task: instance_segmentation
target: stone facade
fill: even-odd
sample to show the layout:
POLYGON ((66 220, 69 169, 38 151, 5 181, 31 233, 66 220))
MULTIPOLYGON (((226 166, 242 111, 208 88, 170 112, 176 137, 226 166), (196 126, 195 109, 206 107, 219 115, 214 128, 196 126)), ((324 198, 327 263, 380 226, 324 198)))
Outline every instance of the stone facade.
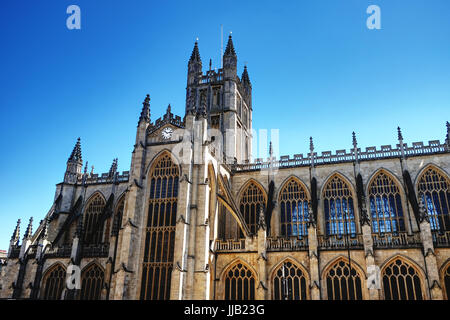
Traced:
POLYGON ((164 116, 152 123, 150 115, 150 95, 145 98, 138 124, 130 170, 122 173, 117 172, 117 158, 108 173, 99 175, 83 167, 80 139, 68 160, 63 182, 57 184, 54 202, 34 233, 31 219, 20 243, 20 219, 12 236, 6 264, 1 271, 0 298, 29 299, 250 299, 448 299, 450 272, 449 186, 450 154, 449 124, 445 142, 414 143, 409 147, 398 128, 399 145, 360 150, 354 134, 352 149, 316 154, 312 140, 309 154, 279 158, 257 159, 251 164, 252 88, 246 67, 241 77, 237 76, 237 56, 230 36, 224 56, 224 67, 216 71, 209 69, 204 75, 197 42, 188 64, 185 118, 174 116, 169 105, 164 116), (72 285, 78 278, 80 286, 72 285))

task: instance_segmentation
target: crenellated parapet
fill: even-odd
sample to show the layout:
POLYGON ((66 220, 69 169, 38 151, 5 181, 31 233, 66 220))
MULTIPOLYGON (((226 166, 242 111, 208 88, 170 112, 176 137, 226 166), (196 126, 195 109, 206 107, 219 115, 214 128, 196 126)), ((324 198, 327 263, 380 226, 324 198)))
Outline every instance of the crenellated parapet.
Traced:
MULTIPOLYGON (((450 150, 446 147, 446 143, 442 143, 438 140, 430 140, 427 145, 422 142, 413 142, 409 147, 405 142, 404 147, 404 156, 411 157, 450 153, 450 150)), ((399 143, 394 148, 390 145, 383 145, 379 148, 374 146, 368 147, 363 152, 359 147, 357 155, 359 161, 367 161, 398 158, 402 158, 402 153, 399 143)), ((314 153, 314 165, 324 165, 351 162, 356 161, 356 155, 352 149, 344 150, 337 150, 334 154, 330 151, 325 151, 320 154, 314 153)), ((311 157, 300 154, 295 154, 293 158, 287 155, 281 156, 279 160, 275 160, 272 165, 276 168, 307 167, 311 165, 311 157)), ((261 158, 256 158, 253 163, 243 164, 235 164, 231 166, 235 172, 239 172, 259 170, 265 170, 269 168, 269 159, 265 161, 261 158)))

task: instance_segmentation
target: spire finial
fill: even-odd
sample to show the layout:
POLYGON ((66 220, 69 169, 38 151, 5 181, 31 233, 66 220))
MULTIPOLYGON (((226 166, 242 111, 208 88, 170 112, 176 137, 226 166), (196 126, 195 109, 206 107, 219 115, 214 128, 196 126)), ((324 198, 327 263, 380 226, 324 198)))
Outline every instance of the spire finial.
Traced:
POLYGON ((201 64, 201 59, 198 46, 198 38, 196 38, 196 42, 195 42, 194 46, 189 62, 200 62, 201 64))
POLYGON ((402 135, 401 128, 399 127, 397 127, 398 135, 398 139, 399 141, 403 141, 403 136, 402 135))
POLYGON ((236 56, 236 54, 233 43, 232 38, 232 32, 230 32, 227 44, 224 55, 225 56, 231 55, 232 56, 236 56))
POLYGON ((446 139, 446 141, 448 146, 450 147, 450 124, 448 120, 446 123, 447 132, 446 139))
POLYGON ((357 146, 357 141, 355 132, 353 130, 352 134, 352 138, 353 146, 356 150, 357 146))
POLYGON ((114 158, 111 166, 109 172, 109 176, 111 177, 116 173, 118 164, 118 158, 114 158))
POLYGON ((79 138, 78 136, 77 141, 71 154, 68 160, 68 162, 77 163, 82 163, 82 158, 81 147, 80 136, 79 138))
POLYGON ((88 166, 88 162, 87 160, 85 166, 84 171, 85 176, 87 174, 88 166))
POLYGON ((28 239, 32 237, 32 229, 33 217, 31 217, 29 221, 29 223, 26 230, 24 235, 24 239, 28 239))
POLYGON ((170 102, 167 108, 166 113, 166 114, 170 114, 171 112, 171 105, 170 102))
POLYGON ((312 154, 314 150, 314 146, 313 139, 314 138, 310 137, 310 150, 311 154, 312 154))
POLYGON ((46 239, 48 238, 49 221, 49 219, 47 216, 44 220, 44 224, 42 234, 43 234, 43 238, 46 239))
POLYGON ((143 107, 140 115, 139 122, 140 123, 141 121, 150 122, 150 96, 151 95, 147 94, 145 100, 144 98, 143 107))
POLYGON ((18 218, 17 223, 12 236, 11 239, 14 243, 15 244, 17 245, 20 238, 20 229, 21 219, 19 219, 18 218))
POLYGON ((246 84, 247 85, 251 85, 251 84, 248 73, 247 68, 246 64, 245 66, 244 64, 244 68, 241 78, 242 83, 246 84))
POLYGON ((270 141, 269 146, 269 153, 271 159, 273 155, 273 148, 272 141, 270 141))

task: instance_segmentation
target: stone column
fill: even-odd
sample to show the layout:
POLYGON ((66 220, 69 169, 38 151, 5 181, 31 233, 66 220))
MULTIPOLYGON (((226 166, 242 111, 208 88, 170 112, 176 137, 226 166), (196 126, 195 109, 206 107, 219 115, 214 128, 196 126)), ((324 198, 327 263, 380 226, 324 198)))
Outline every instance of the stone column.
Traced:
POLYGON ((434 249, 433 241, 432 237, 431 228, 427 211, 420 195, 419 206, 420 236, 423 246, 426 266, 426 270, 428 274, 428 284, 430 287, 431 296, 430 299, 435 300, 443 300, 443 294, 442 289, 440 285, 439 274, 439 270, 434 249))
POLYGON ((260 209, 258 226, 257 237, 257 248, 258 256, 257 260, 258 262, 259 282, 257 285, 256 300, 267 300, 267 290, 268 286, 267 281, 267 271, 266 238, 267 238, 266 231, 266 225, 265 220, 264 209, 261 205, 260 209))
POLYGON ((310 284, 310 300, 321 300, 320 283, 320 273, 318 251, 318 244, 316 222, 314 218, 312 207, 310 202, 308 208, 310 221, 308 223, 308 246, 309 262, 310 284))

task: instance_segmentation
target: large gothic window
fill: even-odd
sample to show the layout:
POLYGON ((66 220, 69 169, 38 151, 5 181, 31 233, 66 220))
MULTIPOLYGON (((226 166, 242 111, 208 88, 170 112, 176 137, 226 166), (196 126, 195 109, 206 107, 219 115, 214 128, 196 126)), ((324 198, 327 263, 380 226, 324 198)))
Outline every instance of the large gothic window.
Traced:
POLYGON ((341 178, 337 175, 330 178, 323 191, 325 219, 325 227, 327 235, 336 235, 341 236, 345 234, 356 235, 354 204, 352 193, 349 185, 341 178))
POLYGON ((251 270, 245 265, 241 263, 237 263, 226 272, 225 277, 225 300, 255 300, 255 277, 251 270))
POLYGON ((450 204, 450 189, 449 187, 450 183, 449 179, 430 166, 420 177, 418 184, 418 191, 427 209, 432 230, 446 231, 450 230, 450 216, 449 212, 450 204))
POLYGON ((391 176, 382 171, 376 175, 369 186, 369 192, 370 208, 372 220, 372 229, 373 233, 395 233, 405 231, 405 226, 400 189, 391 176))
POLYGON ((308 200, 306 191, 302 184, 292 177, 285 185, 281 191, 279 196, 280 210, 281 234, 285 236, 307 236, 308 209, 308 200))
POLYGON ((102 242, 103 232, 103 225, 98 225, 105 205, 105 201, 103 197, 97 193, 89 202, 86 210, 84 216, 84 231, 85 229, 84 238, 84 244, 98 244, 102 242))
POLYGON ((353 266, 350 267, 349 262, 340 259, 329 269, 326 275, 326 280, 328 300, 362 300, 362 289, 361 276, 353 266))
POLYGON ((101 292, 103 287, 104 279, 104 273, 103 269, 99 266, 94 263, 89 266, 83 270, 81 277, 81 286, 80 297, 79 295, 80 300, 101 300, 101 292))
POLYGON ((308 288, 306 276, 304 271, 295 264, 289 261, 287 261, 277 268, 273 280, 273 300, 306 300, 308 288))
POLYGON ((43 283, 44 285, 42 293, 42 299, 47 300, 62 300, 62 294, 64 287, 65 289, 66 272, 65 268, 61 264, 57 264, 49 269, 46 273, 43 279, 43 283))
POLYGON ((247 224, 251 234, 255 234, 257 230, 257 225, 259 218, 260 208, 266 208, 267 199, 266 195, 262 188, 252 181, 246 188, 243 192, 241 197, 240 204, 240 210, 242 215, 244 219, 247 224))
POLYGON ((412 266, 401 259, 398 258, 393 261, 384 269, 382 279, 384 290, 384 295, 386 300, 422 300, 423 298, 421 283, 418 273, 412 266))
POLYGON ((150 300, 166 300, 170 298, 170 294, 171 276, 173 268, 175 235, 179 176, 179 170, 169 154, 164 153, 156 162, 150 174, 150 189, 147 222, 145 230, 145 244, 142 273, 141 292, 141 299, 150 300))

